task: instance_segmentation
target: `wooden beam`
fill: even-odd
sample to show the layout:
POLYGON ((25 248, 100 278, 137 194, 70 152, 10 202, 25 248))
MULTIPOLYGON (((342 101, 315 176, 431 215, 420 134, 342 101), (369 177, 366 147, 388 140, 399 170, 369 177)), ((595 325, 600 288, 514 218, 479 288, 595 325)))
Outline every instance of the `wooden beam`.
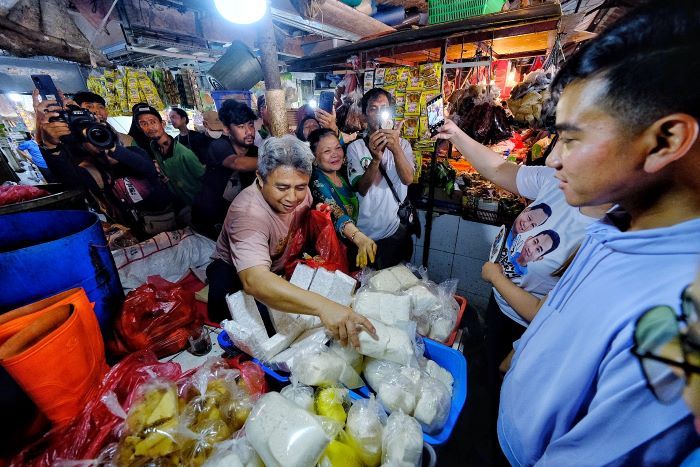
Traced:
POLYGON ((90 65, 93 59, 96 65, 109 67, 113 65, 103 56, 101 52, 89 49, 82 44, 76 44, 29 29, 4 17, 0 17, 0 43, 2 48, 19 57, 27 57, 40 55, 53 56, 90 65))

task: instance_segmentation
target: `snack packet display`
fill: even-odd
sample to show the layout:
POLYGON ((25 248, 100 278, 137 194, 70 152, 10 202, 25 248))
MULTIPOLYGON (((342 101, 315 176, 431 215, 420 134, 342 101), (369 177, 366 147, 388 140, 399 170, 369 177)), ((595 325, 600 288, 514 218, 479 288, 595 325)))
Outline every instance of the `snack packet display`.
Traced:
POLYGON ((406 93, 405 101, 404 114, 405 117, 416 117, 420 115, 421 107, 421 92, 408 90, 406 93))
POLYGON ((430 63, 421 65, 420 64, 419 71, 420 78, 422 81, 425 89, 435 89, 439 90, 440 86, 441 71, 442 65, 439 63, 430 63))

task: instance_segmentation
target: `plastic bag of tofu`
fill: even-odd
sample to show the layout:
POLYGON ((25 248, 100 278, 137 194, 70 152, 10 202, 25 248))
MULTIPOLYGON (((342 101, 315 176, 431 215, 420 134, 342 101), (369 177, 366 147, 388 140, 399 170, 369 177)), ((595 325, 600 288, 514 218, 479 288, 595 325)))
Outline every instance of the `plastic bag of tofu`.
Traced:
POLYGON ((452 391, 442 382, 423 373, 418 384, 417 401, 413 413, 413 415, 423 428, 423 431, 427 433, 434 433, 442 429, 448 417, 450 411, 452 391))
POLYGON ((358 337, 360 344, 359 352, 366 356, 395 362, 404 365, 418 367, 418 358, 421 354, 419 349, 416 348, 416 324, 410 321, 406 322, 397 323, 393 326, 387 325, 380 321, 370 318, 368 319, 374 327, 376 332, 376 338, 372 337, 369 333, 363 331, 359 333, 358 337))
POLYGON ((302 384, 295 383, 284 387, 280 392, 281 395, 287 399, 293 402, 298 406, 311 413, 314 413, 314 390, 312 387, 302 384))
POLYGON ((458 279, 451 279, 440 284, 437 288, 439 302, 439 306, 437 306, 428 311, 430 323, 430 330, 428 337, 439 342, 443 342, 447 340, 454 329, 459 311, 459 305, 454 297, 458 283, 458 279))
POLYGON ((355 389, 365 385, 357 371, 350 364, 334 351, 324 345, 315 347, 310 346, 297 352, 290 363, 291 373, 290 380, 294 383, 299 383, 311 386, 323 386, 342 385, 350 389, 355 389))
POLYGON ((241 432, 237 438, 224 441, 216 445, 210 457, 203 465, 203 467, 264 467, 262 462, 256 452, 248 441, 244 433, 241 432))
POLYGON ((360 276, 360 281, 363 286, 368 286, 374 291, 395 293, 409 288, 414 285, 420 284, 424 277, 416 274, 419 270, 413 266, 401 264, 393 267, 377 271, 365 267, 360 276))
POLYGON ((382 437, 384 425, 386 424, 387 416, 384 410, 376 400, 372 394, 369 399, 361 399, 353 401, 352 406, 348 412, 345 431, 347 443, 358 455, 363 465, 370 467, 376 467, 380 465, 382 449, 382 437))
POLYGON ((270 392, 257 401, 245 425, 245 431, 248 440, 267 467, 304 467, 316 464, 332 439, 324 428, 321 418, 312 414, 275 392, 270 392))
POLYGON ((405 366, 389 361, 373 359, 368 359, 365 366, 364 375, 369 385, 377 396, 377 400, 387 412, 392 413, 399 410, 409 414, 413 413, 416 406, 421 376, 421 371, 415 368, 405 366))
POLYGON ((387 465, 414 466, 421 466, 421 458, 423 447, 423 434, 420 425, 416 419, 398 410, 390 415, 384 428, 382 442, 382 464, 387 465))
POLYGON ((392 326, 400 325, 400 323, 407 322, 411 320, 412 305, 410 296, 401 292, 393 292, 379 291, 367 285, 359 289, 354 297, 352 307, 354 311, 368 318, 380 321, 385 324, 392 326))

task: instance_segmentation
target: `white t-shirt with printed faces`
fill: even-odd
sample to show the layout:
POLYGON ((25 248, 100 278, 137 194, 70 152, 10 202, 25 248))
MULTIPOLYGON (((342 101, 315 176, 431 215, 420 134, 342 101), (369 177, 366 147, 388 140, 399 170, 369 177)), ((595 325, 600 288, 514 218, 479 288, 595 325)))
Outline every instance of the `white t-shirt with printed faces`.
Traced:
MULTIPOLYGON (((359 214, 357 226, 364 234, 376 241, 386 238, 394 234, 399 226, 398 210, 399 204, 394 197, 384 177, 378 172, 376 178, 364 197, 357 193, 359 201, 359 214)), ((353 187, 362 176, 372 160, 372 156, 363 139, 358 139, 349 145, 347 150, 348 170, 348 179, 353 187)), ((385 149, 381 162, 393 184, 395 190, 399 198, 403 201, 407 195, 407 186, 402 183, 397 171, 394 156, 389 149, 385 149)), ((404 139, 399 139, 406 159, 412 167, 416 166, 410 144, 404 139)))
MULTIPOLYGON (((504 269, 505 273, 516 285, 541 298, 555 286, 559 278, 551 276, 565 261, 580 244, 587 226, 598 219, 583 215, 579 209, 568 204, 563 193, 559 188, 559 182, 554 176, 555 170, 547 167, 532 167, 524 166, 519 168, 516 179, 518 191, 522 196, 534 200, 516 219, 502 247, 497 261, 504 269)), ((501 310, 512 319, 527 327, 527 322, 521 318, 494 288, 495 298, 501 310)))

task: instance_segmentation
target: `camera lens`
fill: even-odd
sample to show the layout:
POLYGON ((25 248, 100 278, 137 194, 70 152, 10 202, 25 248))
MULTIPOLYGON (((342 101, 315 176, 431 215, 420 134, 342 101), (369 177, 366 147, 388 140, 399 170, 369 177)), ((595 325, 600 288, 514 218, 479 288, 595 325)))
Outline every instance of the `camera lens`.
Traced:
POLYGON ((115 138, 113 132, 101 125, 92 125, 86 129, 85 135, 88 142, 101 149, 111 149, 115 144, 115 138))

